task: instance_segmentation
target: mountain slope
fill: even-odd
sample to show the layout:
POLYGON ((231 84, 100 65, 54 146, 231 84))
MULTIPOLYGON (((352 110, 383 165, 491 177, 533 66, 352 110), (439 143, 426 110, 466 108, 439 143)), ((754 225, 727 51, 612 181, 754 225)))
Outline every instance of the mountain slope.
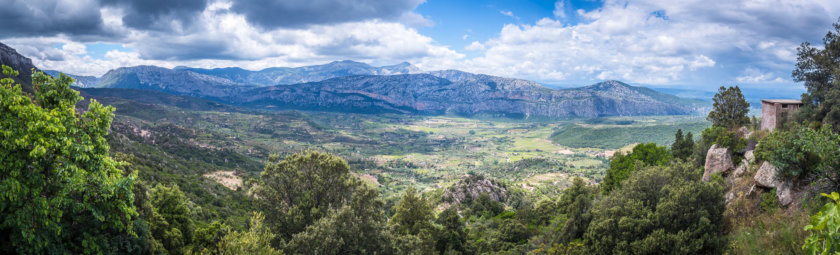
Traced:
POLYGON ((433 114, 451 113, 469 115, 486 113, 517 117, 543 116, 548 117, 582 117, 648 115, 671 115, 690 114, 694 112, 692 106, 677 103, 666 95, 614 81, 610 81, 576 89, 554 90, 543 87, 533 82, 482 75, 471 75, 466 73, 454 82, 431 74, 418 74, 383 76, 353 76, 336 78, 318 82, 257 88, 230 94, 224 101, 261 108, 296 109, 433 114))
POLYGON ((235 67, 225 68, 207 69, 183 67, 176 67, 175 70, 191 71, 192 72, 224 78, 235 82, 263 86, 312 82, 338 77, 357 75, 385 75, 418 73, 419 69, 405 62, 395 65, 378 67, 374 67, 364 63, 346 60, 344 61, 337 61, 322 65, 307 66, 294 68, 280 67, 269 68, 258 71, 252 71, 235 67))
MULTIPOLYGON (((96 87, 100 81, 100 79, 96 77, 92 76, 87 76, 64 73, 76 81, 71 85, 76 87, 85 88, 96 87)), ((58 77, 61 72, 54 70, 44 70, 43 72, 54 77, 58 77)))
POLYGON ((173 93, 179 95, 184 95, 204 97, 220 97, 225 96, 228 90, 235 88, 246 88, 250 85, 235 82, 228 79, 187 71, 174 70, 155 66, 136 66, 134 67, 125 67, 112 70, 103 75, 100 82, 96 87, 105 88, 113 88, 136 89, 152 90, 173 93))
MULTIPOLYGON (((9 66, 13 69, 19 71, 19 75, 15 78, 16 83, 20 83, 23 91, 29 93, 34 94, 34 91, 31 78, 32 70, 39 71, 32 63, 30 59, 20 54, 14 49, 0 42, 0 65, 5 65, 9 66)), ((8 78, 6 77, 0 72, 0 78, 8 78)))

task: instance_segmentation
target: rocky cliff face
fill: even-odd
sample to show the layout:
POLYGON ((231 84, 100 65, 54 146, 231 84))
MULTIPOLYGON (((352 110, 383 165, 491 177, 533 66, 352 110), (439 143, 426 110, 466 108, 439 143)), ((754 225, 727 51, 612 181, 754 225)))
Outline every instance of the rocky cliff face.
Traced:
MULTIPOLYGON (((693 106, 684 102, 679 98, 615 81, 609 81, 582 88, 558 90, 549 89, 531 81, 468 73, 455 70, 441 71, 419 74, 377 75, 360 75, 342 76, 321 81, 275 86, 251 86, 242 82, 251 79, 259 73, 243 73, 241 69, 226 69, 225 74, 218 76, 200 73, 193 69, 179 68, 175 70, 150 66, 113 69, 104 76, 97 87, 156 90, 174 94, 209 98, 233 104, 259 108, 365 112, 372 113, 387 112, 425 114, 438 114, 453 113, 465 115, 492 114, 513 117, 579 117, 692 114, 694 110, 693 106)), ((299 68, 297 75, 303 73, 313 74, 330 69, 329 75, 344 75, 361 72, 396 73, 413 71, 409 64, 374 68, 362 63, 343 61, 321 66, 299 68)), ((315 75, 305 79, 319 79, 324 77, 315 75)))
POLYGON ((337 61, 322 65, 307 66, 294 68, 278 67, 265 69, 258 71, 251 71, 239 68, 226 68, 206 69, 182 67, 175 68, 178 70, 182 70, 224 78, 235 82, 260 86, 266 86, 312 82, 320 81, 337 77, 357 75, 386 75, 419 73, 420 71, 417 67, 413 66, 408 63, 402 63, 395 65, 378 67, 374 67, 364 63, 344 60, 346 61, 337 61))
MULTIPOLYGON (((20 83, 24 92, 34 93, 31 78, 32 70, 39 71, 32 63, 30 59, 21 55, 14 49, 0 42, 0 65, 5 65, 9 66, 15 70, 19 71, 19 75, 13 79, 18 83, 20 83)), ((1 73, 0 73, 0 78, 8 78, 1 73)))
POLYGON ((662 101, 650 95, 639 92, 639 88, 614 81, 606 82, 583 88, 560 90, 552 90, 530 81, 464 73, 453 73, 457 75, 416 74, 383 76, 355 76, 335 78, 319 82, 259 88, 232 93, 224 100, 239 104, 280 109, 315 109, 378 112, 395 112, 429 114, 455 113, 466 115, 485 113, 521 117, 541 116, 548 117, 579 117, 688 114, 693 112, 692 106, 662 101))
POLYGON ((106 88, 142 89, 147 90, 161 91, 180 95, 184 95, 200 97, 209 97, 213 98, 225 96, 231 90, 237 88, 246 88, 250 86, 232 81, 228 79, 187 71, 182 71, 153 66, 136 66, 134 67, 125 67, 112 70, 102 76, 101 80, 97 87, 106 88))
MULTIPOLYGON (((75 80, 72 86, 83 88, 92 88, 97 86, 100 81, 100 79, 96 77, 92 76, 75 75, 64 73, 75 80)), ((54 70, 44 70, 43 72, 50 75, 54 77, 58 77, 61 72, 54 70)))

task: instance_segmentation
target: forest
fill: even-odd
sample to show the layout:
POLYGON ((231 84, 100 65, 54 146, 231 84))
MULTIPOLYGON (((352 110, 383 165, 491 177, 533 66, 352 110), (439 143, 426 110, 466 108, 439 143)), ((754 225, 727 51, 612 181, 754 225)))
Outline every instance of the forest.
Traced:
MULTIPOLYGON (((343 134, 308 139, 329 139, 328 145, 309 149, 305 143, 289 144, 282 155, 276 151, 257 151, 243 146, 242 135, 262 134, 270 138, 309 136, 328 120, 302 118, 295 113, 272 114, 281 127, 252 126, 253 133, 236 134, 235 122, 210 122, 210 118, 255 118, 239 111, 212 111, 198 117, 164 107, 143 109, 147 116, 118 117, 122 107, 137 107, 118 100, 107 106, 94 99, 85 100, 66 74, 53 77, 37 71, 31 76, 35 94, 24 92, 14 78, 2 78, 0 86, 0 252, 10 254, 763 254, 827 254, 840 252, 840 141, 840 37, 840 22, 824 37, 826 48, 815 48, 804 42, 798 49, 798 61, 792 77, 806 86, 802 109, 783 117, 777 130, 761 130, 760 119, 748 117, 749 106, 738 86, 720 87, 708 117, 710 128, 696 122, 684 127, 673 125, 580 131, 585 126, 551 127, 544 123, 518 123, 547 136, 508 141, 475 123, 459 132, 473 136, 482 131, 496 147, 481 149, 484 156, 498 156, 498 147, 516 148, 513 163, 475 161, 468 166, 461 165, 471 153, 457 155, 459 163, 442 168, 415 165, 411 159, 389 158, 394 173, 382 173, 382 163, 359 156, 367 150, 429 154, 442 148, 457 151, 479 144, 465 138, 432 136, 444 131, 416 125, 411 129, 384 127, 384 142, 367 140, 363 135, 343 134), (574 150, 557 158, 526 157, 551 147, 552 140, 576 144, 580 147, 625 148, 599 160, 574 150), (205 134, 170 121, 146 131, 131 123, 160 122, 168 118, 230 131, 205 134), (626 131, 627 140, 595 145, 589 137, 616 130, 626 131), (673 139, 628 143, 629 139, 665 129, 673 132, 673 139), (424 173, 453 168, 471 170, 444 173, 455 177, 450 183, 424 182, 441 176, 424 173), (555 180, 529 185, 524 179, 562 174, 566 182, 555 180), (740 167, 713 171, 721 157, 740 167), (243 178, 227 187, 209 179, 243 178), (234 169, 229 172, 192 172, 196 169, 234 169), (353 141, 360 148, 342 148, 345 140, 353 141), (386 140, 411 140, 409 144, 394 145, 386 140), (594 173, 595 166, 606 165, 605 173, 594 173), (364 144, 385 144, 375 148, 363 148, 364 144)), ((181 107, 206 112, 223 106, 202 104, 181 107)), ((377 125, 366 119, 358 122, 330 120, 335 125, 377 125)), ((17 77, 18 71, 3 65, 4 77, 17 77)))

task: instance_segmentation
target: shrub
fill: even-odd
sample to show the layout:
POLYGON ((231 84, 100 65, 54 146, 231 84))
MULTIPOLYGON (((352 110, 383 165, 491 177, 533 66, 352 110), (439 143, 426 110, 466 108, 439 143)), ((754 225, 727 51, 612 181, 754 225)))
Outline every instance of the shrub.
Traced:
POLYGON ((840 145, 840 135, 836 134, 827 125, 817 130, 799 125, 789 131, 779 131, 773 132, 763 139, 756 150, 757 159, 768 161, 777 167, 783 178, 799 178, 813 173, 820 177, 826 178, 835 182, 837 170, 840 165, 840 153, 838 153, 838 145, 840 145))

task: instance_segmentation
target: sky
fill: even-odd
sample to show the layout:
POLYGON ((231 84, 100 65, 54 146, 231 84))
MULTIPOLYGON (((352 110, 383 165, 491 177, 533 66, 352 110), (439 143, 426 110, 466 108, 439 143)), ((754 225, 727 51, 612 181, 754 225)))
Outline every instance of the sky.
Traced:
POLYGON ((802 85, 792 80, 791 73, 795 65, 797 46, 806 41, 818 46, 840 16, 840 1, 832 0, 569 0, 547 1, 503 0, 202 0, 0 0, 0 12, 4 25, 0 27, 0 42, 10 45, 43 69, 53 69, 73 74, 100 76, 114 68, 139 65, 182 66, 209 68, 234 66, 254 70, 282 66, 291 67, 320 64, 341 60, 354 60, 378 66, 409 62, 424 70, 456 69, 471 72, 532 80, 549 86, 574 87, 609 80, 656 87, 713 90, 722 85, 781 91, 802 90, 802 85))

